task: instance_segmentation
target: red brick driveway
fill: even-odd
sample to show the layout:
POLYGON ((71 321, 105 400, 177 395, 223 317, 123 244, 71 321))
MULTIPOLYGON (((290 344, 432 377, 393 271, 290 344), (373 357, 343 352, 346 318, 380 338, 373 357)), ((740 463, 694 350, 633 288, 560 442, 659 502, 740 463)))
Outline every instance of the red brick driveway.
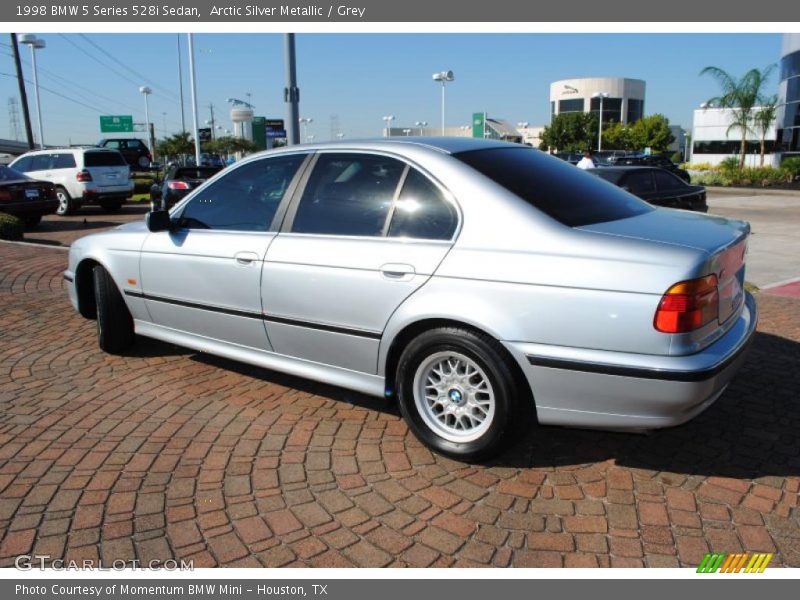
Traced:
POLYGON ((30 552, 68 559, 193 559, 196 566, 684 566, 697 564, 706 552, 766 551, 778 553, 770 565, 800 566, 800 443, 800 300, 761 294, 762 324, 747 365, 718 404, 686 426, 645 436, 531 427, 530 434, 506 454, 488 465, 466 465, 431 454, 411 436, 391 403, 143 339, 130 357, 111 357, 97 350, 93 323, 78 317, 68 304, 61 280, 66 251, 0 243, 0 566, 13 565, 13 557, 30 552))

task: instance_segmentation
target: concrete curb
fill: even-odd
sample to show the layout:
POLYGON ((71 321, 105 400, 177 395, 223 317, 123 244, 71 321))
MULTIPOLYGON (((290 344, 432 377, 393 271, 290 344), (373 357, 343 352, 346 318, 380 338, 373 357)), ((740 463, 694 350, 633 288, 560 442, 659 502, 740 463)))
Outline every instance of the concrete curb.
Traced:
POLYGON ((30 246, 40 248, 57 249, 55 250, 69 251, 69 246, 57 245, 53 245, 40 243, 19 241, 4 240, 0 240, 0 243, 26 246, 30 246))
POLYGON ((766 188, 757 188, 710 186, 706 186, 707 193, 717 195, 750 196, 764 195, 771 196, 782 196, 795 197, 800 201, 800 190, 790 190, 766 188))

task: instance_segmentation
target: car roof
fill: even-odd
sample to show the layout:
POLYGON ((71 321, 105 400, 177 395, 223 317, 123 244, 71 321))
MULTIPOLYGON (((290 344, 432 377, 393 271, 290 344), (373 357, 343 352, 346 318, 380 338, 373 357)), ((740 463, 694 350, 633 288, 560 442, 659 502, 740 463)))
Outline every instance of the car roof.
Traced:
POLYGON ((467 137, 446 137, 397 136, 380 138, 353 140, 343 140, 290 146, 285 148, 296 150, 300 148, 313 151, 326 149, 355 148, 366 150, 382 150, 401 149, 405 147, 418 147, 430 149, 449 154, 474 150, 497 148, 530 148, 524 145, 508 142, 467 137))
POLYGON ((647 166, 625 165, 618 166, 604 166, 596 167, 589 170, 602 171, 614 172, 641 171, 646 171, 661 170, 656 167, 647 166))

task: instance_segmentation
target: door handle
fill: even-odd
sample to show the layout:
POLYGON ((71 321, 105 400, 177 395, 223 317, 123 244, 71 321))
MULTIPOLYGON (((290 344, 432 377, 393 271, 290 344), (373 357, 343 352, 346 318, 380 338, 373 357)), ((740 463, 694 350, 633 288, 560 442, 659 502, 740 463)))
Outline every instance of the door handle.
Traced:
POLYGON ((380 269, 383 276, 389 279, 396 280, 409 280, 416 274, 416 270, 412 265, 400 263, 388 263, 381 266, 380 269))
POLYGON ((239 252, 234 255, 234 258, 237 264, 247 266, 258 260, 258 255, 253 252, 248 252, 239 252))

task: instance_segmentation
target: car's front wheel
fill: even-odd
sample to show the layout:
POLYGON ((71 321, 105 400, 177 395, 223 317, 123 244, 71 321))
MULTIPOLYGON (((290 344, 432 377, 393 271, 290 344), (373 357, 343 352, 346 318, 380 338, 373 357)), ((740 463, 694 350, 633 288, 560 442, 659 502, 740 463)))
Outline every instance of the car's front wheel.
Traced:
POLYGON ((133 345, 135 337, 133 321, 130 313, 119 290, 110 274, 102 266, 96 265, 93 270, 93 279, 95 296, 97 308, 97 330, 99 347, 104 351, 113 354, 123 353, 133 345))
POLYGON ((428 331, 415 338, 405 349, 398 364, 397 379, 400 409, 409 426, 421 441, 438 452, 462 460, 479 460, 497 453, 513 438, 518 426, 528 415, 529 395, 516 390, 514 369, 503 347, 490 337, 466 329, 446 327, 428 331))

